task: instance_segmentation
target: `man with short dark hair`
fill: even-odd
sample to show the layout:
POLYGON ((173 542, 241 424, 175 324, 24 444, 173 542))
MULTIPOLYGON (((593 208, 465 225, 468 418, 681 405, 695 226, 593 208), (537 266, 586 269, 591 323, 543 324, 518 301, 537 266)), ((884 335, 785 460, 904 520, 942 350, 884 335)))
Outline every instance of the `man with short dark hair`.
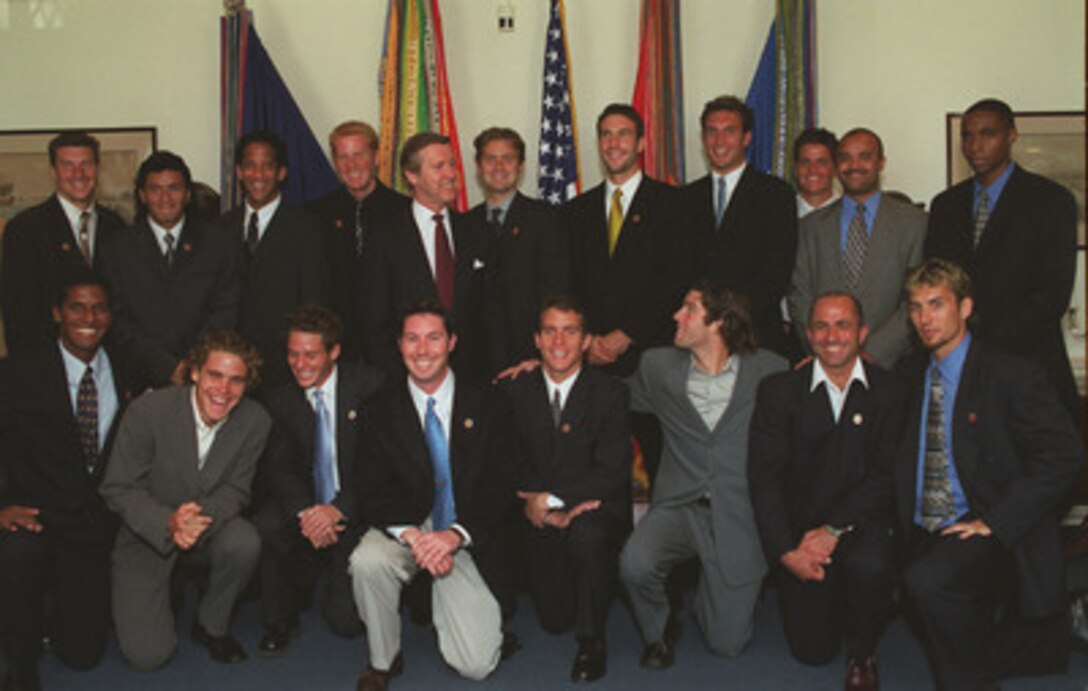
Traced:
POLYGON ((1012 148, 1018 136, 1012 109, 999 99, 983 99, 969 107, 961 122, 960 147, 975 176, 937 195, 932 202, 925 248, 927 256, 942 257, 963 265, 975 285, 973 334, 989 345, 1030 359, 1042 366, 1078 426, 1082 424, 1083 409, 1072 373, 1061 322, 1070 303, 1076 271, 1077 211, 1073 195, 1058 183, 1025 170, 1012 159, 1012 148))
POLYGON ((500 532, 514 500, 514 474, 520 464, 508 406, 497 391, 450 369, 450 355, 459 342, 444 307, 431 301, 408 306, 403 313, 398 344, 408 376, 390 376, 385 387, 371 401, 364 436, 360 486, 370 526, 349 559, 356 605, 367 630, 369 660, 357 686, 362 691, 383 691, 403 669, 399 596, 405 584, 423 570, 432 578, 433 621, 442 657, 462 676, 476 680, 486 678, 499 663, 503 640, 501 611, 496 592, 505 566, 500 532))
POLYGON ((839 141, 832 132, 823 128, 807 128, 798 135, 793 144, 794 172, 796 181, 798 218, 803 218, 810 213, 835 201, 838 197, 834 188, 835 174, 835 162, 834 155, 839 141))
POLYGON ((118 523, 97 493, 120 413, 133 395, 133 381, 127 376, 123 360, 101 346, 111 322, 107 289, 88 267, 76 271, 61 285, 53 313, 59 327, 59 340, 47 346, 21 352, 0 361, 0 611, 2 651, 7 662, 7 676, 0 684, 5 689, 41 689, 38 671, 43 637, 49 636, 51 652, 66 665, 80 670, 95 666, 105 652, 109 627, 109 552, 118 523))
POLYGON ((359 497, 358 468, 366 400, 379 388, 383 374, 374 368, 341 358, 342 327, 336 315, 324 308, 307 304, 287 316, 287 361, 294 380, 270 391, 266 403, 274 424, 260 472, 269 497, 254 517, 263 545, 259 570, 264 631, 257 652, 270 656, 284 653, 298 631, 299 601, 306 599, 320 573, 327 570, 328 584, 323 605, 323 615, 332 632, 349 637, 362 631, 353 600, 347 561, 365 526, 365 510, 359 497))
POLYGON ((99 141, 86 133, 72 131, 58 134, 49 143, 50 174, 56 191, 44 202, 20 213, 8 223, 4 232, 1 300, 7 351, 14 354, 54 342, 57 336, 52 315, 55 292, 67 275, 83 266, 99 267, 101 257, 109 251, 110 240, 121 232, 125 224, 116 213, 96 203, 99 163, 99 141))
POLYGON ((1035 364, 990 349, 967 328, 974 306, 971 281, 962 267, 933 257, 909 272, 905 284, 912 324, 926 351, 903 362, 901 372, 905 398, 906 426, 894 461, 894 489, 898 527, 906 548, 903 577, 908 598, 920 617, 939 689, 990 689, 1001 676, 1063 672, 1068 651, 1067 600, 1057 517, 1065 496, 1083 470, 1083 442, 1043 373, 1035 364))
POLYGON ((730 289, 703 280, 689 290, 676 314, 675 346, 648 350, 637 371, 630 379, 632 409, 658 415, 667 441, 649 510, 635 528, 620 557, 620 572, 645 644, 641 665, 655 670, 672 666, 679 623, 670 609, 665 584, 675 564, 698 557, 701 572, 692 608, 707 645, 716 655, 737 656, 752 637, 756 605, 766 567, 753 516, 747 481, 748 430, 758 384, 766 375, 787 369, 787 361, 772 352, 756 348, 755 333, 743 299, 730 289))
POLYGON ((151 391, 134 401, 123 418, 100 491, 107 504, 123 521, 112 552, 112 617, 123 657, 135 668, 145 670, 166 664, 178 646, 170 595, 174 568, 179 559, 211 565, 207 588, 198 606, 192 634, 217 662, 236 663, 247 658, 243 648, 230 634, 232 612, 238 596, 252 576, 259 557, 260 539, 254 526, 240 515, 249 502, 252 481, 270 429, 270 418, 260 405, 244 396, 257 382, 260 357, 255 347, 233 332, 216 332, 198 342, 189 355, 192 385, 151 391))
POLYGON ((143 377, 154 386, 184 385, 187 366, 185 357, 200 336, 236 326, 239 282, 234 238, 191 217, 187 212, 190 199, 191 175, 186 162, 172 152, 161 150, 150 155, 139 167, 135 184, 139 207, 136 223, 116 240, 110 253, 102 257, 101 270, 113 296, 114 327, 110 337, 132 355, 143 377))
POLYGON ((363 338, 358 321, 359 274, 362 254, 368 248, 370 232, 386 216, 397 211, 408 204, 408 198, 384 185, 375 174, 379 141, 377 132, 367 123, 349 119, 337 125, 329 134, 330 157, 341 183, 340 187, 307 205, 307 209, 324 220, 330 255, 331 306, 344 325, 344 336, 341 345, 345 359, 355 359, 362 351, 363 338))
POLYGON ((490 245, 487 260, 485 301, 487 314, 484 324, 487 335, 486 374, 493 374, 536 355, 533 338, 541 305, 547 297, 564 293, 569 289, 569 264, 566 239, 553 207, 541 201, 524 196, 518 190, 525 159, 525 145, 520 135, 512 129, 493 127, 482 131, 474 140, 477 176, 484 193, 484 201, 467 212, 466 221, 484 235, 490 245))
POLYGON ((422 300, 436 301, 451 314, 458 327, 458 348, 453 360, 459 373, 473 376, 482 373, 484 363, 482 297, 487 256, 487 243, 482 231, 469 225, 453 210, 459 187, 457 164, 449 138, 437 133, 421 132, 408 139, 401 152, 401 168, 411 190, 412 203, 385 218, 372 229, 370 246, 363 258, 359 297, 365 340, 364 355, 368 361, 399 377, 404 371, 402 359, 397 353, 398 315, 403 308, 422 300))
POLYGON ((761 346, 785 355, 788 344, 781 317, 781 302, 788 288, 797 242, 796 205, 792 188, 780 179, 757 170, 746 160, 747 148, 751 140, 754 114, 744 102, 734 96, 720 96, 705 103, 700 119, 702 141, 710 173, 686 186, 683 191, 686 210, 692 216, 697 274, 732 288, 748 298, 758 341, 761 346))
MULTIPOLYGON (((815 296, 830 290, 845 290, 856 296, 862 305, 870 328, 864 350, 879 364, 889 368, 912 348, 902 291, 901 278, 907 269, 921 262, 926 229, 925 211, 881 191, 880 179, 885 163, 883 143, 875 132, 865 128, 855 128, 843 135, 836 151, 836 165, 843 192, 842 198, 802 219, 798 246, 788 302, 793 324, 805 323, 815 296)), ((810 345, 802 338, 802 343, 811 351, 810 345)))
POLYGON ((269 387, 290 380, 290 375, 285 364, 283 324, 287 313, 302 304, 327 304, 329 296, 329 265, 326 233, 321 232, 321 222, 311 214, 284 202, 280 188, 288 173, 286 146, 277 135, 266 131, 255 131, 242 136, 235 150, 236 174, 244 190, 245 202, 219 218, 216 231, 233 239, 241 278, 240 299, 238 310, 238 332, 257 347, 265 364, 261 379, 269 387))
POLYGON ((613 590, 618 554, 631 523, 629 466, 631 451, 627 390, 620 382, 594 368, 583 367, 584 353, 590 346, 581 309, 571 298, 549 298, 540 312, 535 339, 542 365, 539 371, 520 376, 506 385, 526 461, 519 487, 527 521, 524 529, 530 587, 540 623, 549 633, 560 633, 573 628, 579 644, 570 678, 577 682, 591 682, 603 676, 606 670, 605 625, 613 590))
POLYGON ((887 487, 887 460, 898 439, 899 414, 893 377, 875 365, 864 362, 860 354, 867 332, 859 302, 849 293, 831 291, 813 301, 806 331, 816 357, 799 369, 768 376, 760 386, 750 429, 748 468, 750 494, 764 554, 775 566, 779 610, 792 656, 808 665, 827 665, 845 645, 847 662, 847 691, 876 690, 876 643, 890 613, 894 580, 894 514, 887 487))

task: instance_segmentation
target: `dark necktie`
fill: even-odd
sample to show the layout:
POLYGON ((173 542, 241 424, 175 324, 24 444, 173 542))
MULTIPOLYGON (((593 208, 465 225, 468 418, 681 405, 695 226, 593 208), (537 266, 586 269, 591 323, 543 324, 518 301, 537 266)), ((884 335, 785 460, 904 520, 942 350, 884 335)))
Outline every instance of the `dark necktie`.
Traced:
POLYGON ((454 259, 446 233, 443 221, 443 214, 435 214, 433 218, 435 225, 434 235, 435 253, 435 283, 440 303, 448 310, 452 311, 454 299, 454 259))
POLYGON ((354 236, 355 242, 354 249, 356 258, 360 257, 362 253, 364 228, 363 223, 363 201, 361 200, 355 203, 355 219, 354 236))
POLYGON ((80 212, 78 235, 78 240, 80 249, 85 261, 89 267, 92 265, 92 254, 89 235, 91 214, 87 211, 80 212))
POLYGON ((95 383, 93 370, 92 366, 87 366, 79 384, 77 392, 76 421, 86 469, 89 474, 93 474, 98 462, 98 405, 97 388, 95 383))
POLYGON ((558 428, 561 419, 562 407, 560 393, 558 387, 555 391, 554 396, 551 402, 551 410, 554 426, 558 428))
POLYGON ((856 212, 848 227, 844 256, 844 262, 847 270, 848 288, 852 291, 856 291, 863 267, 867 250, 868 239, 867 225, 865 215, 865 205, 858 203, 856 207, 856 212))
POLYGON ((501 234, 502 226, 502 208, 492 208, 490 212, 489 224, 494 232, 495 237, 497 237, 501 234))
POLYGON ((946 520, 954 517, 953 498, 944 423, 944 394, 940 371, 935 366, 930 369, 929 400, 926 419, 926 429, 921 514, 923 526, 930 531, 934 531, 946 520))
POLYGON ((166 244, 166 249, 164 256, 165 261, 168 268, 171 267, 175 256, 175 251, 174 247, 175 239, 174 235, 169 231, 165 233, 164 239, 166 244))
POLYGON ((446 530, 456 519, 451 477, 448 445, 442 425, 435 409, 435 398, 428 397, 424 428, 425 440, 433 466, 435 486, 435 494, 431 515, 433 531, 446 530))
POLYGON ((252 211, 249 221, 246 233, 246 245, 250 258, 254 257, 256 253, 259 240, 258 213, 252 211))
POLYGON ((989 200, 988 193, 984 190, 980 190, 978 205, 974 221, 973 246, 977 248, 981 239, 986 226, 990 217, 989 200))
POLYGON ((314 393, 315 423, 314 452, 313 468, 315 497, 318 504, 327 504, 331 503, 336 493, 333 472, 333 442, 328 410, 325 405, 322 391, 318 388, 314 393))

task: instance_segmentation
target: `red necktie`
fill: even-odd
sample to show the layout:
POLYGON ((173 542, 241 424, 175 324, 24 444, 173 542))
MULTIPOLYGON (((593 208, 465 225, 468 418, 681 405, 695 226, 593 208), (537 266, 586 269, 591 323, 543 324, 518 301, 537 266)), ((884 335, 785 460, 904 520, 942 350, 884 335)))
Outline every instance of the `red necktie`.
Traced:
POLYGON ((435 214, 433 218, 435 225, 435 283, 440 303, 449 311, 453 311, 454 289, 454 259, 444 226, 442 214, 435 214))

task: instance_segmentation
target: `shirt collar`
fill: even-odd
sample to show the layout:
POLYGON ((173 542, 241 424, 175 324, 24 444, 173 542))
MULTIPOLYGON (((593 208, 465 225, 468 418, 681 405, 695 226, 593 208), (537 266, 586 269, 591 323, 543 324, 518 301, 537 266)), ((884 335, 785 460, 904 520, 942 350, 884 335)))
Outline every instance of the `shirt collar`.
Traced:
MULTIPOLYGON (((859 381, 865 388, 869 388, 862 359, 859 355, 856 359, 849 378, 846 384, 840 391, 845 392, 849 391, 852 385, 855 381, 859 381)), ((818 359, 814 359, 812 377, 810 391, 814 391, 821 383, 825 383, 829 387, 833 387, 838 388, 826 373, 818 359)))
POLYGON ((694 352, 690 356, 689 373, 694 373, 708 377, 719 377, 729 373, 735 373, 739 365, 739 358, 734 354, 730 355, 721 371, 716 374, 712 374, 703 370, 698 367, 694 352))
POLYGON ((313 401, 315 391, 320 390, 322 393, 323 400, 327 406, 335 400, 335 396, 338 376, 338 364, 334 364, 331 372, 325 381, 319 386, 310 387, 306 389, 306 395, 308 400, 313 401))
POLYGON ((506 198, 503 202, 495 206, 486 205, 486 217, 489 222, 495 209, 500 210, 499 219, 500 223, 505 223, 506 218, 513 200, 517 193, 514 189, 506 198))
POLYGON ((712 172, 712 180, 715 191, 717 188, 718 180, 724 177, 726 181, 726 186, 727 194, 731 194, 733 190, 735 190, 740 178, 747 166, 746 160, 737 167, 728 173, 724 175, 716 172, 712 172))
POLYGON ((872 220, 879 206, 882 196, 882 190, 878 189, 875 193, 863 202, 859 203, 847 195, 842 196, 843 209, 844 213, 852 217, 856 212, 857 207, 862 203, 865 208, 866 221, 871 229, 872 224, 872 220))
POLYGON ((617 186, 606 178, 605 183, 606 201, 611 205, 611 200, 614 190, 618 188, 622 190, 622 203, 626 207, 633 198, 643 177, 643 170, 639 170, 623 183, 617 186))
POLYGON ((973 177, 973 188, 975 199, 984 188, 990 200, 991 209, 996 200, 1000 196, 1014 169, 1016 167, 1015 162, 1010 160, 1004 171, 992 182, 987 186, 982 185, 977 176, 973 177))
POLYGON ((452 369, 448 369, 445 380, 433 394, 428 394, 413 382, 409 375, 408 380, 408 388, 414 404, 418 411, 426 411, 427 399, 433 397, 435 401, 436 408, 442 410, 450 410, 452 406, 452 401, 454 390, 454 383, 455 377, 452 369))
POLYGON ((572 375, 560 382, 554 382, 542 368, 543 379, 546 385, 547 393, 549 402, 553 400, 555 396, 555 392, 558 391, 560 398, 560 404, 565 407, 570 392, 581 373, 581 367, 572 375))
POLYGON ((263 233, 271 219, 273 217, 282 201, 283 196, 281 190, 273 200, 263 206, 255 211, 247 202, 246 207, 246 216, 245 220, 247 224, 252 213, 257 213, 259 230, 263 233))
POLYGON ((92 367, 96 376, 103 374, 109 370, 109 364, 103 348, 99 347, 89 363, 84 362, 69 352, 58 338, 57 344, 61 353, 67 379, 70 385, 78 386, 88 366, 92 367))
MULTIPOLYGON (((80 209, 67 199, 58 193, 55 195, 62 208, 65 215, 73 229, 78 229, 80 217, 84 210, 80 209)), ((93 202, 86 210, 90 215, 92 224, 96 217, 96 206, 93 202)))
POLYGON ((205 435, 213 432, 217 432, 229 418, 231 413, 229 413, 222 419, 211 425, 207 425, 203 420, 197 402, 196 385, 190 385, 190 400, 196 429, 199 435, 205 435))
POLYGON ((957 378, 958 373, 962 371, 963 365, 972 340, 971 334, 968 330, 964 338, 943 360, 938 360, 934 354, 931 354, 930 359, 931 364, 939 370, 943 378, 951 380, 957 378))

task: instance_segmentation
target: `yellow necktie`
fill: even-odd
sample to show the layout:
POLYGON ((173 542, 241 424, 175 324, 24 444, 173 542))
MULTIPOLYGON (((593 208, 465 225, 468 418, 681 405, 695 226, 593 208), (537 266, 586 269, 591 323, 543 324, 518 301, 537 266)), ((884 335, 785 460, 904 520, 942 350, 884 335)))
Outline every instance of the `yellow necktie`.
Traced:
POLYGON ((618 188, 613 193, 611 206, 608 221, 608 231, 609 255, 612 256, 618 241, 623 223, 623 211, 621 203, 622 193, 622 189, 618 188))

